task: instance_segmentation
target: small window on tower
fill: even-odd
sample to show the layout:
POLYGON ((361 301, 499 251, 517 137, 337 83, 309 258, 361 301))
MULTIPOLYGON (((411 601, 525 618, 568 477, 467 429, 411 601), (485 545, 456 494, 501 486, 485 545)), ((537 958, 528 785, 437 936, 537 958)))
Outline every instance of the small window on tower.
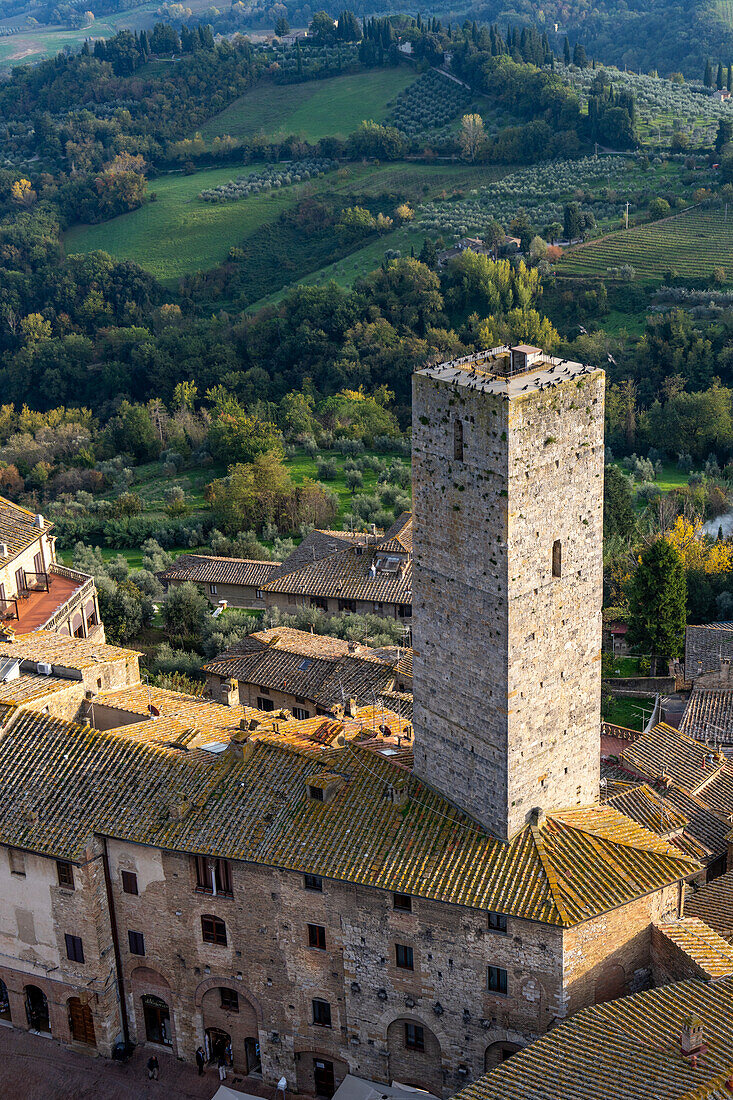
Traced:
POLYGON ((460 419, 454 420, 454 460, 463 461, 464 455, 464 447, 463 424, 460 419))
POLYGON ((553 544, 552 555, 552 576, 555 578, 561 578, 562 560, 562 549, 560 540, 555 540, 553 544))

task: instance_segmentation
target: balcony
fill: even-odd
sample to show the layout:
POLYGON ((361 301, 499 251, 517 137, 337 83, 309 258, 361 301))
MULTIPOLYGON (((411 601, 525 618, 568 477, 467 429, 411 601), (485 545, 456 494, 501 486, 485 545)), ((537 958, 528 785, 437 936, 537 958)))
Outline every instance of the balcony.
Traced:
POLYGON ((70 624, 68 633, 87 636, 100 629, 95 616, 91 620, 85 613, 85 605, 94 594, 94 580, 90 576, 54 563, 49 573, 25 573, 26 586, 16 597, 0 601, 0 620, 12 626, 17 633, 23 634, 39 629, 57 630, 61 624, 71 620, 78 610, 84 625, 77 625, 76 631, 70 624))

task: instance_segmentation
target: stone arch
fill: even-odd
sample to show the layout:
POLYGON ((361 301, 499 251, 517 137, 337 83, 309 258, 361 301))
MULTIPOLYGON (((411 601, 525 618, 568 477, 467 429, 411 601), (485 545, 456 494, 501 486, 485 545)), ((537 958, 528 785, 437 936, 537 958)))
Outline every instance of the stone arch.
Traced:
POLYGON ((211 989, 223 986, 230 987, 235 990, 248 1001, 256 1013, 258 1021, 261 1025, 264 1018, 262 1007, 258 998, 244 983, 229 976, 221 975, 207 978, 199 983, 194 994, 194 1002, 197 1008, 201 1007, 204 995, 211 989))
POLYGON ((29 983, 24 988, 25 1007, 28 1026, 30 1030, 48 1034, 51 1033, 49 1000, 44 990, 39 986, 33 983, 29 983))
MULTIPOLYGON (((424 1022, 419 1015, 409 1010, 393 1007, 385 1010, 375 1021, 375 1031, 386 1034, 389 1027, 395 1020, 402 1019, 412 1020, 417 1023, 424 1022)), ((450 1038, 442 1024, 439 1016, 425 1009, 425 1018, 430 1020, 429 1027, 436 1037, 442 1049, 447 1048, 450 1044, 450 1038)))
POLYGON ((201 994, 201 1010, 205 1047, 211 1058, 217 1053, 217 1045, 223 1041, 228 1049, 231 1064, 235 1071, 247 1075, 261 1072, 258 1011, 247 998, 239 983, 230 979, 220 979, 201 994))
POLYGON ((488 1072, 507 1061, 511 1056, 522 1049, 523 1045, 505 1040, 499 1040, 487 1046, 484 1056, 484 1072, 488 1072))
POLYGON ((421 1017, 406 1014, 395 1017, 386 1029, 386 1040, 388 1052, 389 1079, 423 1089, 437 1096, 443 1096, 443 1078, 441 1045, 435 1033, 421 1017))
POLYGON ((133 1006, 133 1018, 137 1043, 151 1043, 164 1046, 178 1053, 176 1041, 173 992, 166 978, 156 970, 141 965, 132 971, 130 978, 133 1006))

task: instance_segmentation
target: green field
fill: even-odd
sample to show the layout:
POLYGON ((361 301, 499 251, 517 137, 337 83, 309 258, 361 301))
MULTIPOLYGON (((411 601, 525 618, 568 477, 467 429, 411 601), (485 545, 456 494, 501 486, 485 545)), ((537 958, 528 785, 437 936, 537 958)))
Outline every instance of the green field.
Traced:
MULTIPOLYGON (((415 202, 445 191, 472 187, 505 174, 509 169, 403 164, 390 164, 382 166, 350 165, 345 172, 226 204, 209 204, 198 199, 199 192, 254 170, 254 166, 202 170, 190 175, 172 174, 150 182, 150 189, 158 198, 137 210, 98 225, 73 227, 64 237, 66 254, 105 250, 117 259, 132 259, 162 281, 171 284, 184 275, 213 268, 225 260, 230 247, 242 243, 308 194, 329 190, 346 195, 377 197, 386 193, 415 202)), ((405 231, 399 230, 399 244, 389 234, 354 253, 352 266, 333 276, 348 286, 356 275, 379 265, 386 248, 404 248, 405 231)), ((412 234, 418 252, 423 235, 412 234)), ((310 269, 297 275, 300 280, 310 269)))
POLYGON ((665 220, 618 232, 566 251, 558 264, 558 274, 569 274, 607 276, 609 268, 629 264, 635 269, 637 278, 651 282, 659 282, 670 269, 687 278, 711 278, 716 267, 723 267, 729 280, 733 279, 733 214, 726 219, 721 209, 696 209, 665 220))
POLYGON ((609 701, 604 700, 602 707, 603 720, 627 729, 642 731, 651 716, 654 704, 654 697, 612 697, 609 701))
POLYGON ((388 110, 387 103, 416 78, 413 69, 401 67, 333 77, 325 80, 289 85, 262 84, 238 99, 202 127, 202 137, 209 139, 227 134, 235 138, 245 138, 262 132, 272 138, 297 135, 309 141, 316 141, 325 136, 346 137, 366 119, 382 121, 388 110))

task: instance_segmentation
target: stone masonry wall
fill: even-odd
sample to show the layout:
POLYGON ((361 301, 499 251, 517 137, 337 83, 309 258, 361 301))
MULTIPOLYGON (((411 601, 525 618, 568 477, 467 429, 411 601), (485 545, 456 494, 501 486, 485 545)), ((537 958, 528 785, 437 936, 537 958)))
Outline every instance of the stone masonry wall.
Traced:
POLYGON ((598 797, 602 570, 603 417, 603 373, 506 399, 415 374, 413 394, 414 624, 415 772, 503 839, 521 828, 534 805, 549 809, 594 802, 598 797), (454 422, 463 422, 464 461, 453 459, 454 422), (552 555, 555 539, 562 544, 562 577, 552 577, 552 555))
MULTIPOLYGON (((190 1061, 207 1028, 223 1026, 217 998, 206 994, 223 986, 237 991, 249 1027, 256 1023, 265 1080, 274 1083, 284 1072, 291 1086, 312 1092, 314 1058, 333 1062, 337 1079, 348 1071, 376 1081, 407 1080, 449 1095, 483 1072, 486 1049, 499 1041, 522 1045, 543 1032, 561 1009, 562 937, 560 931, 509 917, 507 936, 489 931, 484 912, 414 898, 411 914, 394 910, 392 894, 325 879, 322 894, 304 889, 303 875, 232 863, 233 898, 197 893, 191 857, 156 852, 137 846, 110 841, 110 862, 129 1016, 134 1040, 145 1043, 142 997, 151 993, 169 1004, 174 1053, 190 1061), (214 914, 226 922, 227 946, 217 946, 202 942, 201 915, 214 914), (491 964, 508 970, 508 994, 504 996, 487 992, 487 967, 491 964), (426 1051, 414 1051, 405 1047, 405 1022, 424 1027, 426 1051), (326 1000, 331 1008, 331 1028, 313 1024, 312 999, 326 1000), (396 944, 413 947, 414 970, 402 970, 396 966, 396 944), (144 932, 146 957, 133 956, 128 949, 128 930, 144 932), (325 927, 325 951, 308 946, 308 923, 325 927), (122 893, 120 870, 136 871, 139 895, 122 893)), ((237 1019, 230 1018, 234 1067, 246 1073, 245 1037, 237 1019)))

